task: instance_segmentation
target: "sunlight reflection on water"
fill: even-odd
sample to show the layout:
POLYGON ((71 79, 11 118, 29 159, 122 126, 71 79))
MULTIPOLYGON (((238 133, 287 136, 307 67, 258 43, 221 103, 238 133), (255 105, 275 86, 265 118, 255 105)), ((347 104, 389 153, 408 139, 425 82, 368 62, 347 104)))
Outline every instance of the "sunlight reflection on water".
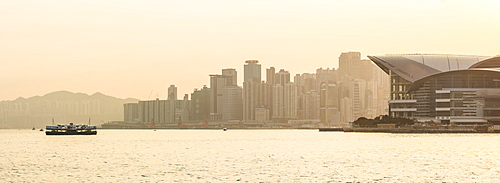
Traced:
POLYGON ((73 182, 201 182, 340 182, 500 182, 500 142, 500 135, 494 134, 398 134, 319 132, 315 130, 229 130, 225 132, 220 130, 99 130, 97 136, 46 136, 43 132, 27 130, 0 130, 0 182, 52 182, 56 181, 73 182))

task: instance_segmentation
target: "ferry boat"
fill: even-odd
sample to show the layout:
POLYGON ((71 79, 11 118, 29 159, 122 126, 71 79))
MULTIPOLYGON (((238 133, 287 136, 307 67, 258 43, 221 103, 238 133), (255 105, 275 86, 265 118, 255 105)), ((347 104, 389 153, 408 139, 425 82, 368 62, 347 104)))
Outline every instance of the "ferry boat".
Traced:
POLYGON ((96 126, 84 125, 73 125, 75 124, 71 123, 68 125, 46 126, 46 135, 96 135, 97 133, 96 128, 97 130, 96 126))

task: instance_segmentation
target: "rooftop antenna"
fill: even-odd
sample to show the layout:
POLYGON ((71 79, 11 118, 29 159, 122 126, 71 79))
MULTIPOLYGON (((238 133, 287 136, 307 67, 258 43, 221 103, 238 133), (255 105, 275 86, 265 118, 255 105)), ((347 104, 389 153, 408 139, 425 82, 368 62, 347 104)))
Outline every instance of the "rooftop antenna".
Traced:
POLYGON ((52 119, 52 125, 54 125, 54 116, 52 119))
POLYGON ((89 116, 89 120, 88 124, 90 127, 91 118, 89 116))

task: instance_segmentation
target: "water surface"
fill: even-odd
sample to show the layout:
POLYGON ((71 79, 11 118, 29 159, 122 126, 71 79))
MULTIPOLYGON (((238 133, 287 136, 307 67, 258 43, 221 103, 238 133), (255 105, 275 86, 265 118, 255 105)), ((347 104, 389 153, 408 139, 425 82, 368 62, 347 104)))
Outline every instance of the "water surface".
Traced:
POLYGON ((0 130, 0 182, 139 182, 331 182, 500 182, 500 134, 400 134, 321 132, 314 130, 232 130, 212 130, 99 130, 97 136, 46 136, 43 132, 28 130, 0 130))

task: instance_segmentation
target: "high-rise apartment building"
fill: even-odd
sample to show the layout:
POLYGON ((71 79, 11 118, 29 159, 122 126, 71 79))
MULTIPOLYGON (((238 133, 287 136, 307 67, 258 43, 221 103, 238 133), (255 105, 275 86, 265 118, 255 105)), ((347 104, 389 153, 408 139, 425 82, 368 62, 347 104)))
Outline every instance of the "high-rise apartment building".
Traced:
POLYGON ((191 95, 191 103, 190 116, 190 120, 195 121, 201 121, 209 118, 211 105, 211 97, 212 97, 211 93, 211 89, 204 86, 201 90, 196 89, 191 95))
POLYGON ((284 117, 284 95, 283 90, 284 90, 282 85, 277 85, 274 85, 272 91, 272 100, 273 98, 272 105, 273 112, 272 117, 273 119, 278 118, 282 118, 283 115, 284 117))
POLYGON ((275 77, 276 72, 274 67, 269 67, 271 68, 266 69, 266 83, 273 85, 275 85, 276 84, 275 77))
POLYGON ((295 84, 291 82, 284 84, 284 93, 283 91, 284 97, 284 105, 283 103, 284 111, 284 118, 296 118, 298 117, 297 112, 298 107, 297 92, 297 88, 295 84))
POLYGON ((287 119, 297 118, 298 101, 297 98, 297 88, 295 84, 290 82, 290 73, 282 69, 275 75, 276 85, 273 86, 272 95, 273 107, 273 111, 272 115, 274 120, 280 122, 286 122, 287 119))
POLYGON ((227 76, 225 76, 217 74, 213 74, 211 75, 210 76, 210 85, 212 96, 211 95, 211 100, 210 119, 213 120, 220 120, 222 119, 223 97, 222 91, 225 86, 227 86, 227 76))
MULTIPOLYGON (((222 75, 216 74, 210 75, 211 96, 211 100, 210 119, 215 121, 241 120, 243 115, 243 110, 242 91, 241 87, 237 86, 237 70, 230 68, 222 70, 222 75)), ((250 64, 248 64, 253 66, 253 62, 250 64)))
POLYGON ((360 73, 362 73, 361 67, 361 56, 360 52, 345 52, 341 54, 339 58, 339 69, 340 77, 343 77, 348 76, 354 78, 360 78, 360 73))
MULTIPOLYGON (((255 121, 256 119, 256 108, 270 108, 270 96, 269 96, 271 88, 269 84, 261 81, 261 66, 257 60, 246 60, 244 67, 244 74, 245 78, 243 84, 243 119, 248 122, 255 121)), ((267 82, 273 82, 274 78, 269 75, 269 72, 274 72, 274 68, 266 69, 267 78, 267 82)))
POLYGON ((294 78, 294 82, 297 86, 299 95, 306 92, 311 90, 315 90, 317 91, 316 74, 308 73, 304 73, 301 75, 297 74, 294 78))
POLYGON ((261 81, 261 66, 258 61, 259 60, 248 60, 244 63, 246 63, 244 66, 244 82, 247 81, 251 81, 260 83, 261 81))
POLYGON ((189 115, 188 110, 190 101, 186 98, 183 100, 160 100, 158 97, 156 100, 140 101, 138 103, 138 119, 137 121, 145 123, 156 126, 169 126, 176 125, 179 120, 185 121, 189 121, 189 115), (176 107, 173 109, 171 109, 171 105, 176 107), (170 103, 174 103, 173 105, 170 103))
POLYGON ((255 119, 256 113, 255 109, 259 107, 260 108, 271 108, 271 85, 264 82, 259 83, 251 81, 243 82, 243 119, 246 121, 254 121, 255 119))
POLYGON ((335 69, 336 68, 328 69, 330 68, 322 69, 324 68, 320 68, 316 70, 316 75, 317 89, 319 89, 321 83, 325 81, 333 81, 337 82, 340 81, 339 76, 339 70, 335 69))
POLYGON ((305 113, 307 109, 305 106, 306 94, 310 91, 318 91, 316 83, 316 75, 314 74, 308 73, 304 73, 302 74, 296 74, 294 78, 294 82, 297 88, 298 111, 297 111, 299 119, 318 119, 316 118, 307 118, 305 113))
POLYGON ((284 70, 285 69, 281 69, 278 73, 275 74, 276 84, 280 84, 280 85, 284 86, 284 84, 286 84, 290 82, 290 74, 289 72, 284 70))
POLYGON ((340 107, 340 102, 339 87, 337 83, 333 81, 323 81, 320 86, 320 93, 319 91, 320 98, 319 102, 320 114, 320 122, 321 122, 328 126, 340 126, 339 121, 340 123, 340 115, 339 111, 340 107))
POLYGON ((190 120, 189 117, 190 104, 189 95, 187 94, 185 94, 183 98, 183 100, 179 100, 176 102, 178 106, 175 110, 175 117, 174 119, 178 122, 186 122, 190 120))
POLYGON ((264 91, 263 95, 265 96, 265 106, 268 110, 269 112, 269 116, 272 117, 273 115, 273 100, 272 96, 273 91, 273 87, 276 83, 276 69, 273 67, 269 67, 271 68, 266 69, 266 83, 265 87, 263 91, 264 91))
POLYGON ((222 103, 223 101, 222 110, 222 119, 226 121, 227 120, 242 120, 243 114, 243 105, 242 92, 242 88, 238 86, 234 85, 229 85, 231 86, 226 86, 222 88, 222 103))
POLYGON ((259 123, 263 123, 270 122, 270 117, 269 108, 262 106, 257 106, 257 108, 255 110, 255 122, 259 123))
POLYGON ((124 108, 124 121, 129 122, 133 122, 138 120, 138 103, 125 103, 127 104, 123 104, 124 108))
POLYGON ((168 105, 167 110, 170 110, 166 113, 168 121, 168 122, 172 122, 176 120, 175 114, 176 112, 176 108, 179 106, 176 106, 177 96, 177 87, 174 85, 170 85, 168 89, 167 102, 169 106, 168 105))
POLYGON ((230 68, 226 68, 228 69, 222 69, 222 75, 225 76, 226 76, 227 85, 235 85, 236 87, 237 83, 237 73, 236 69, 230 68))
POLYGON ((255 107, 259 104, 260 88, 260 83, 251 81, 246 81, 244 82, 243 83, 243 120, 247 121, 251 121, 255 120, 255 107))
POLYGON ((301 118, 304 119, 319 119, 320 113, 320 96, 318 91, 314 90, 309 90, 303 94, 302 101, 302 114, 301 118))
MULTIPOLYGON (((143 101, 139 101, 138 104, 138 117, 140 122, 143 122, 156 125, 161 125, 169 123, 173 123, 174 118, 168 118, 169 114, 170 110, 169 100, 161 100, 158 98, 155 100, 143 101)), ((175 112, 175 109, 172 110, 175 112)))
POLYGON ((170 85, 168 89, 167 98, 167 100, 177 100, 177 87, 174 85, 170 85))

